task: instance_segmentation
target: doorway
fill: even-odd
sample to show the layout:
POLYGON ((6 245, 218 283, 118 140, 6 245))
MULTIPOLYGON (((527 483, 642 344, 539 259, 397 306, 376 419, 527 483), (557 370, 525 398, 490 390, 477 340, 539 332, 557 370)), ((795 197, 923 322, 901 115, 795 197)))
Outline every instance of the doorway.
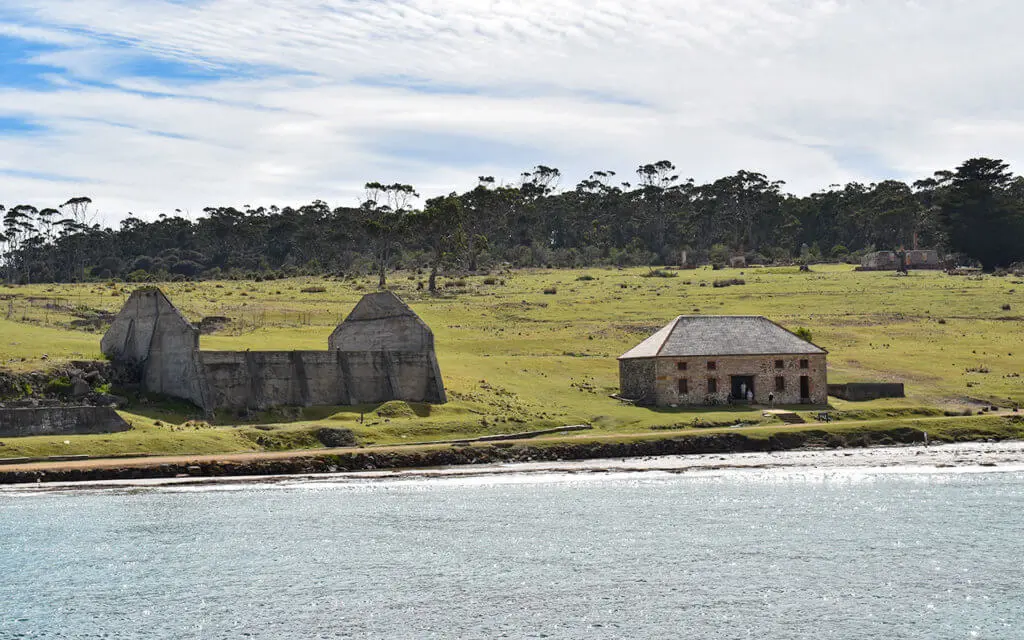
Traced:
POLYGON ((731 376, 731 392, 730 396, 733 401, 739 401, 746 402, 748 392, 755 395, 754 382, 754 376, 731 376))
POLYGON ((810 380, 809 376, 800 376, 800 397, 802 401, 810 399, 810 380))

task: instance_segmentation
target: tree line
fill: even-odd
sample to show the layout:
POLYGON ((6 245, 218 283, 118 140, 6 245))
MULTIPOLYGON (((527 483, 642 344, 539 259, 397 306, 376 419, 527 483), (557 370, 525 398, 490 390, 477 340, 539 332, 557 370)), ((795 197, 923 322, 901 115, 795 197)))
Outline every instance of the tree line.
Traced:
POLYGON ((178 212, 147 222, 129 214, 115 230, 95 224, 91 199, 82 195, 50 209, 23 204, 0 208, 0 274, 7 283, 65 282, 118 278, 134 281, 311 274, 377 274, 382 288, 393 268, 425 269, 433 291, 439 273, 456 270, 474 271, 502 263, 520 266, 659 265, 721 263, 738 254, 764 264, 854 258, 870 250, 931 247, 992 270, 1024 260, 1024 177, 1014 175, 1004 161, 976 157, 955 168, 912 183, 890 180, 869 184, 851 182, 799 197, 784 192, 785 183, 747 170, 703 184, 681 177, 670 161, 641 165, 627 182, 611 171, 596 171, 572 187, 563 188, 559 169, 538 165, 509 186, 483 176, 471 190, 428 199, 421 208, 413 185, 367 182, 360 207, 331 207, 320 199, 299 207, 209 207, 194 221, 178 212))

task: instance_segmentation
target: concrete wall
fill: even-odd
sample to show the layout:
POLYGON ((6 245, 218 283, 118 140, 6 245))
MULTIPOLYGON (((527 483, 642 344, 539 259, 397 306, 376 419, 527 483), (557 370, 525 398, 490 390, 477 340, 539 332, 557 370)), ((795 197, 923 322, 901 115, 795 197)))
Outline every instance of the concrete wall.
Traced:
POLYGON ((244 408, 260 410, 283 405, 311 406, 368 404, 397 399, 413 402, 444 402, 443 396, 435 383, 437 365, 432 353, 368 351, 356 352, 332 351, 238 352, 200 351, 202 366, 209 390, 209 409, 244 408))
POLYGON ((101 341, 101 351, 114 361, 131 364, 141 368, 143 385, 146 391, 189 400, 201 407, 205 406, 205 390, 199 367, 199 331, 188 322, 159 289, 147 288, 134 291, 101 341))
POLYGON ((24 408, 0 408, 0 437, 11 437, 45 435, 63 435, 109 433, 129 430, 130 426, 110 407, 67 407, 52 407, 24 408))
MULTIPOLYGON (((695 358, 661 358, 635 361, 653 363, 653 394, 649 402, 659 406, 728 404, 732 389, 731 376, 752 376, 754 380, 754 401, 758 404, 769 404, 769 394, 773 394, 775 404, 826 404, 828 392, 825 354, 809 355, 699 357, 695 358), (808 375, 810 388, 810 398, 804 401, 800 396, 800 379, 808 375), (782 376, 785 381, 784 391, 776 391, 776 378, 782 376), (687 394, 679 393, 679 379, 687 379, 687 394), (717 392, 709 393, 708 378, 717 380, 717 392), (800 368, 800 360, 807 360, 808 369, 800 368), (774 368, 776 360, 782 360, 782 369, 774 368), (713 371, 708 368, 708 361, 716 363, 713 371), (686 363, 686 370, 679 369, 680 363, 686 363)), ((651 365, 633 364, 629 361, 620 361, 620 386, 627 386, 631 389, 642 390, 645 386, 642 380, 648 374, 642 367, 651 365)))
POLYGON ((280 405, 332 405, 365 404, 394 400, 441 403, 447 400, 434 349, 432 332, 407 305, 389 291, 366 295, 329 339, 330 351, 206 352, 199 351, 199 331, 187 321, 159 289, 147 288, 134 291, 100 343, 104 353, 114 361, 139 367, 145 391, 188 400, 208 411, 225 408, 261 410, 280 405))
POLYGON ((905 397, 904 383, 849 383, 845 384, 828 384, 828 395, 851 401, 865 401, 883 398, 900 398, 905 397))

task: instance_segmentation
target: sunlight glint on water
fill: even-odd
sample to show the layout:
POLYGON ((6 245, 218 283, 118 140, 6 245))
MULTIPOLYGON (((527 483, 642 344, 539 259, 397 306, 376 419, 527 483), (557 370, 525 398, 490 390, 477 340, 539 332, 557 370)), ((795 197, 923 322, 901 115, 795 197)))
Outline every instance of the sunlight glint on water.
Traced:
POLYGON ((0 637, 128 638, 239 637, 270 638, 577 637, 858 638, 1024 638, 1024 474, 812 474, 734 473, 695 477, 643 474, 455 479, 451 480, 297 483, 281 486, 255 485, 229 491, 189 489, 0 495, 0 637))

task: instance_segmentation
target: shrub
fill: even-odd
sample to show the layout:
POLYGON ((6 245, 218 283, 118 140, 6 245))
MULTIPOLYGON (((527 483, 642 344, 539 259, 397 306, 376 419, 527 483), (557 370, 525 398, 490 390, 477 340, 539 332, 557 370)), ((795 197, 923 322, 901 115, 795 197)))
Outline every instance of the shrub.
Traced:
POLYGON ((584 274, 575 279, 578 281, 592 281, 597 279, 593 276, 588 274, 584 274))
POLYGON ((543 293, 547 295, 553 295, 557 294, 557 288, 553 286, 552 287, 544 288, 543 293))
POLYGON ((327 291, 325 287, 319 286, 311 286, 300 289, 302 293, 324 293, 327 291))
POLYGON ((71 394, 72 384, 70 380, 66 375, 49 380, 46 384, 45 388, 47 393, 54 395, 67 395, 71 394))
POLYGON ((735 285, 745 285, 745 280, 740 278, 732 278, 728 279, 718 279, 713 282, 713 288, 720 288, 727 287, 735 285))
POLYGON ((813 335, 810 329, 803 327, 798 327, 792 332, 797 336, 804 340, 809 342, 813 342, 813 335))
POLYGON ((1003 304, 1001 308, 1005 311, 1010 311, 1011 309, 1011 305, 1009 304, 1003 304))
POLYGON ((651 269, 647 274, 641 274, 645 277, 649 277, 670 278, 679 277, 677 272, 670 271, 663 269, 651 269))
POLYGON ((498 279, 494 277, 486 277, 483 281, 484 286, 485 285, 497 285, 498 283, 498 279))
POLYGON ((709 258, 714 269, 719 269, 728 265, 730 256, 730 250, 723 244, 716 244, 711 247, 709 254, 709 258))

